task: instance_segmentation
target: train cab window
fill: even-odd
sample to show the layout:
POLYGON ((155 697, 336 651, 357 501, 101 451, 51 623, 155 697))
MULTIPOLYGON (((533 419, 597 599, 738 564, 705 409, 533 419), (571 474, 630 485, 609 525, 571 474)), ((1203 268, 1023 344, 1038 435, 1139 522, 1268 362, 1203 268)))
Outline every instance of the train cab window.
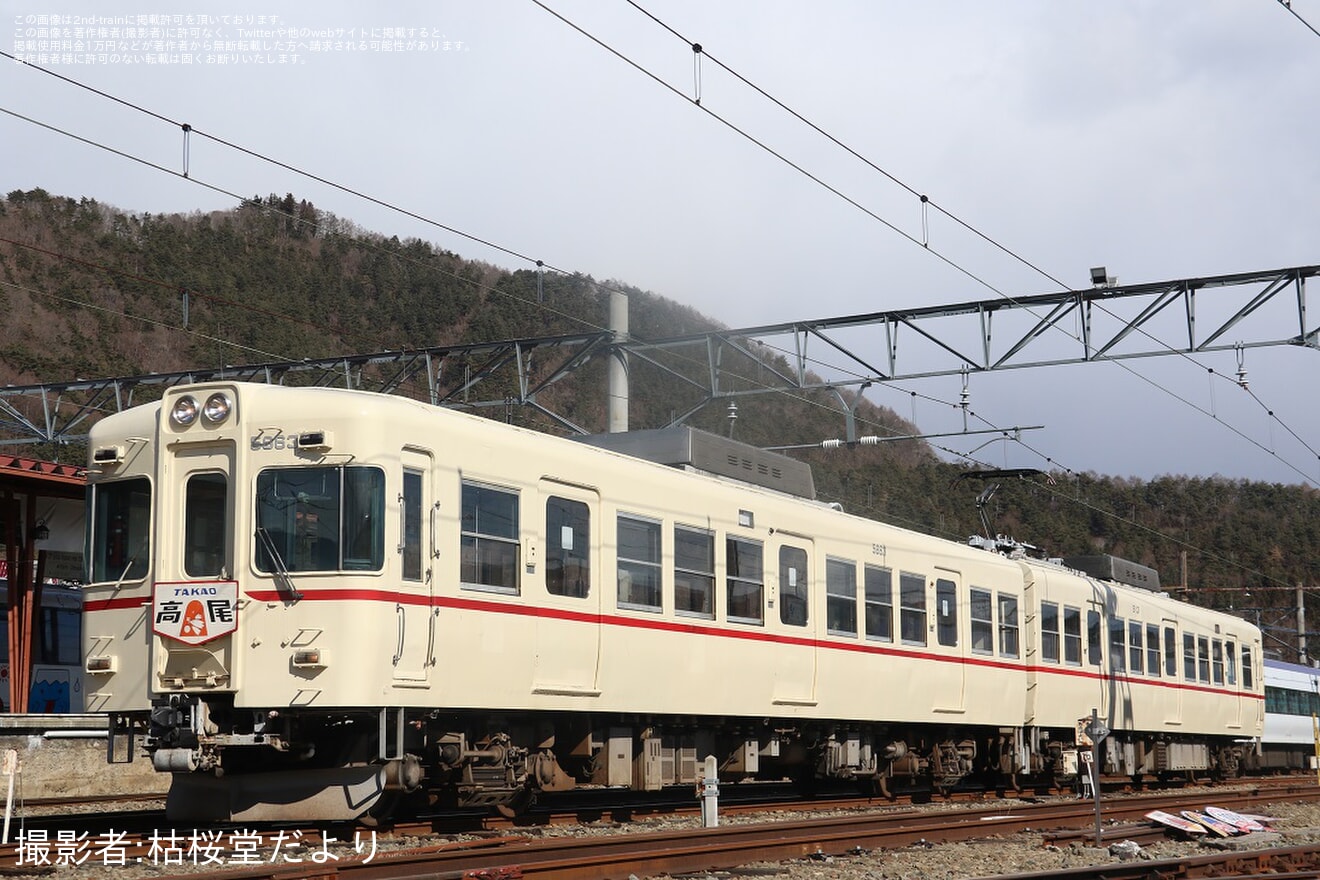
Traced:
POLYGON ((1165 627, 1163 634, 1164 671, 1166 677, 1173 679, 1177 677, 1177 650, 1176 633, 1173 627, 1165 627))
POLYGON ((1160 673, 1160 652, 1159 629, 1158 624, 1146 624, 1146 642, 1147 674, 1158 677, 1160 673))
POLYGON ((1143 626, 1140 621, 1129 620, 1128 627, 1129 670, 1136 675, 1144 672, 1144 656, 1145 652, 1143 638, 1143 626))
POLYGON ((1064 606, 1063 613, 1064 655, 1064 661, 1066 665, 1080 666, 1082 662, 1081 646, 1082 642, 1081 631, 1081 613, 1079 608, 1064 606))
POLYGON ((1001 593, 998 597, 999 625, 1000 644, 999 649, 1000 656, 1014 658, 1019 657, 1020 652, 1019 641, 1018 598, 1013 595, 1001 593))
POLYGON ((662 609, 661 574, 661 524, 657 521, 620 514, 617 518, 617 601, 620 607, 658 611, 662 609))
POLYGON ((1243 646, 1241 654, 1242 680, 1243 688, 1250 691, 1254 689, 1254 674, 1252 652, 1247 646, 1243 646))
POLYGON ((958 644, 957 601, 956 585, 954 581, 938 577, 936 581, 936 629, 938 643, 942 646, 952 647, 958 644))
POLYGON ((727 613, 729 621, 760 624, 764 623, 764 571, 763 548, 762 542, 728 536, 726 540, 726 573, 727 613))
POLYGON ((185 489, 184 540, 184 569, 187 576, 195 578, 209 577, 216 578, 225 576, 226 566, 228 478, 224 473, 195 473, 188 477, 185 489))
POLYGON ((857 578, 856 563, 850 560, 826 558, 826 583, 827 601, 826 614, 827 632, 837 635, 857 636, 857 578))
POLYGON ((514 593, 519 592, 519 497, 517 493, 474 483, 463 483, 461 493, 460 578, 464 588, 489 589, 514 593))
POLYGON ((1093 610, 1087 610, 1087 661, 1090 665, 1101 666, 1103 652, 1101 622, 1100 612, 1093 610))
POLYGON ((714 618, 714 536, 710 531, 674 526, 674 553, 675 609, 680 614, 710 618, 714 618))
POLYGON ((295 572, 352 570, 381 570, 384 558, 384 472, 376 467, 296 467, 264 470, 257 475, 257 569, 264 572, 295 572))
POLYGON ((151 484, 145 477, 95 483, 88 494, 90 533, 90 570, 93 583, 143 578, 148 571, 151 501, 151 484))
POLYGON ((804 626, 808 623, 809 607, 808 572, 808 556, 804 549, 791 546, 781 546, 779 553, 779 599, 781 623, 794 626, 804 626))
POLYGON ((900 572, 900 631, 903 644, 923 646, 927 644, 927 615, 926 582, 924 575, 905 572, 900 572))
POLYGON ((1057 603, 1049 602, 1042 602, 1040 614, 1041 640, 1041 654, 1043 662, 1058 663, 1060 659, 1060 630, 1059 607, 1057 603))
POLYGON ((1224 670, 1223 645, 1221 640, 1216 639, 1211 642, 1211 668, 1212 682, 1216 685, 1224 685, 1224 670))
POLYGON ((400 499, 402 512, 402 538, 399 548, 401 558, 403 579, 413 581, 422 581, 422 473, 414 471, 403 471, 403 491, 400 499))
POLYGON ((972 587, 969 596, 969 610, 971 637, 971 649, 974 653, 992 654, 994 650, 993 639, 994 629, 992 595, 989 591, 972 587))
POLYGON ((1196 667, 1195 636, 1188 633, 1183 633, 1183 678, 1188 681, 1196 682, 1196 667))
POLYGON ((1125 660, 1126 646, 1125 629, 1126 623, 1124 619, 1116 617, 1111 617, 1108 622, 1109 642, 1109 651, 1113 671, 1120 672, 1125 671, 1126 667, 1125 660))
POLYGON ((888 568, 866 565, 864 571, 865 630, 867 638, 887 642, 893 642, 893 596, 892 571, 888 568))
POLYGON ((1210 672, 1209 639, 1203 636, 1197 639, 1198 655, 1198 673, 1200 681, 1210 683, 1210 672))
POLYGON ((580 501, 552 496, 546 502, 545 581, 547 591, 553 595, 586 598, 590 592, 590 516, 588 506, 580 501))
POLYGON ((1232 641, 1226 642, 1226 681, 1229 686, 1235 686, 1237 682, 1236 661, 1236 644, 1232 641))

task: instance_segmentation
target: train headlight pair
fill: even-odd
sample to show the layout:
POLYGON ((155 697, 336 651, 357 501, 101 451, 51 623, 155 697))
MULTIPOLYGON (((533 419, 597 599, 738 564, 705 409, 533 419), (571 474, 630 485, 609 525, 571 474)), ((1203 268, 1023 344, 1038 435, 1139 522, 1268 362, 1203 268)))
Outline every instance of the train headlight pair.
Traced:
POLYGON ((228 395, 222 392, 217 392, 210 395, 201 407, 192 395, 184 395, 176 400, 170 414, 171 421, 178 427, 188 427, 198 420, 199 414, 204 423, 215 425, 222 423, 231 413, 232 403, 228 395))

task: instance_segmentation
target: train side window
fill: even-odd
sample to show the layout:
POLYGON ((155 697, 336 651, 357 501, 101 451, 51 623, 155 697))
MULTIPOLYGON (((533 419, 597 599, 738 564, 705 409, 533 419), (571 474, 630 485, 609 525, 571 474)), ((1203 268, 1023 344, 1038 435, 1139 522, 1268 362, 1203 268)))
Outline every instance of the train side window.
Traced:
POLYGON ((1102 640, 1101 621, 1100 613, 1094 610, 1088 610, 1087 615, 1087 662, 1091 665, 1097 666, 1101 665, 1103 652, 1102 640))
POLYGON ((1223 645, 1221 640, 1216 639, 1212 641, 1211 650, 1211 664, 1212 680, 1215 685, 1224 685, 1224 670, 1223 645))
POLYGON ((1014 658, 1019 657, 1020 650, 1019 644, 1018 599, 1015 595, 1000 593, 998 597, 1000 648, 1000 656, 1014 658))
POLYGON ((1126 648, 1125 631, 1126 623, 1123 618, 1111 617, 1108 624, 1109 638, 1109 650, 1113 671, 1118 672, 1126 671, 1125 659, 1126 648))
POLYGON ((1243 687, 1248 690, 1254 690, 1254 674, 1252 653, 1250 648, 1243 645, 1241 655, 1242 677, 1243 687))
POLYGON ((460 579, 463 586, 478 589, 491 589, 513 593, 519 593, 519 497, 517 493, 479 484, 464 482, 461 491, 460 579))
POLYGON ((228 486, 228 477, 223 473, 195 473, 189 476, 185 487, 184 544, 184 571, 189 578, 222 577, 226 570, 228 486))
POLYGON ((1237 682, 1236 661, 1236 644, 1232 641, 1226 642, 1226 680, 1228 685, 1235 686, 1237 682))
POLYGON ((876 566, 865 565, 864 572, 865 612, 865 629, 868 638, 886 642, 893 642, 893 596, 892 573, 890 569, 876 566))
POLYGON ((95 483, 89 492, 90 548, 90 570, 93 583, 145 577, 148 569, 150 528, 151 486, 149 480, 144 477, 95 483))
POLYGON ((857 636, 857 584, 856 563, 850 560, 826 558, 826 583, 827 601, 826 614, 827 632, 837 635, 857 636))
POLYGON ((1167 677, 1172 679, 1177 677, 1177 651, 1176 632, 1173 627, 1165 627, 1163 637, 1164 670, 1167 677))
POLYGON ((937 641, 942 646, 953 647, 957 645, 958 626, 957 621, 957 600, 956 585, 954 581, 938 577, 936 581, 936 593, 937 641))
POLYGON ((1064 606, 1063 613, 1064 648, 1064 661, 1067 665, 1080 666, 1082 662, 1081 647, 1082 640, 1081 633, 1081 613, 1079 608, 1064 606))
POLYGON ((402 510, 402 539, 400 547, 403 580, 420 581, 422 577, 422 530, 421 526, 422 504, 422 474, 415 471, 403 471, 403 491, 400 499, 402 510))
POLYGON ((617 601, 619 606, 655 611, 662 610, 661 573, 662 548, 661 543, 661 524, 656 521, 619 513, 617 520, 617 601))
POLYGON ((1183 677, 1186 681, 1193 682, 1196 680, 1196 669, 1195 636, 1189 633, 1183 633, 1183 677))
POLYGON ((591 583, 590 560, 590 516, 588 506, 580 501, 552 496, 546 501, 546 529, 545 580, 547 591, 553 595, 581 598, 589 596, 591 583))
POLYGON ((728 619, 735 622, 764 624, 764 571, 763 548, 762 542, 729 536, 726 540, 726 582, 728 619))
POLYGON ((1141 622, 1136 620, 1129 620, 1128 627, 1129 668, 1132 673, 1141 674, 1144 670, 1144 656, 1145 652, 1143 640, 1143 626, 1141 622))
POLYGON ((1198 666, 1199 680, 1206 683, 1210 682, 1210 672, 1209 639, 1203 636, 1197 639, 1198 651, 1198 666))
POLYGON ((994 649, 993 642, 993 631, 994 627, 992 595, 989 591, 972 586, 969 596, 971 643, 971 649, 974 653, 985 654, 992 654, 994 649))
POLYGON ((1160 653, 1159 626, 1155 624, 1146 624, 1147 674, 1158 677, 1160 673, 1160 653))
POLYGON ((904 644, 923 646, 927 644, 927 607, 925 575, 906 572, 900 572, 900 623, 901 639, 904 644))
POLYGON ((679 614, 709 618, 714 618, 714 536, 710 531, 674 526, 675 608, 679 614))
POLYGON ((806 626, 809 618, 808 557, 804 549, 786 545, 779 548, 779 590, 780 620, 783 624, 797 626, 806 626))
POLYGON ((1057 603, 1049 602, 1042 602, 1040 615, 1041 627, 1041 654, 1043 662, 1058 663, 1060 659, 1060 632, 1059 607, 1057 603))

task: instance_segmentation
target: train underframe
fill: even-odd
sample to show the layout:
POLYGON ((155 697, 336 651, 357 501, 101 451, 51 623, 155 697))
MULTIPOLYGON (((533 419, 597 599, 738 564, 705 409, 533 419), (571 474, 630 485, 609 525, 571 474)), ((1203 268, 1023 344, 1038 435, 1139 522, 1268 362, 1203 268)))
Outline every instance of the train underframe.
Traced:
MULTIPOLYGON (((1005 789, 1075 786, 1091 748, 1077 746, 1072 728, 938 726, 925 724, 575 713, 511 713, 388 708, 328 711, 237 709, 222 699, 175 695, 152 708, 146 745, 156 769, 173 775, 166 813, 175 821, 354 820, 370 822, 400 810, 489 807, 513 814, 531 804, 539 794, 588 787, 657 791, 676 786, 694 786, 704 776, 707 757, 714 756, 720 781, 791 780, 807 791, 828 780, 856 783, 882 797, 915 790, 945 793, 963 785, 1005 789)), ((1176 738, 1123 731, 1101 741, 1101 775, 1147 778, 1239 775, 1252 745, 1223 738, 1176 738)))

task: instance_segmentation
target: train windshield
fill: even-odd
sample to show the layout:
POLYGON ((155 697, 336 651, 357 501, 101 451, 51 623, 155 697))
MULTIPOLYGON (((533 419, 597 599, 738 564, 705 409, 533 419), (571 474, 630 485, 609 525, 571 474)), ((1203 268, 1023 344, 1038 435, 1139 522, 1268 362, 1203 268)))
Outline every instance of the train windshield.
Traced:
POLYGON ((91 534, 89 559, 91 582, 118 581, 145 577, 148 569, 150 529, 151 487, 146 477, 96 483, 90 487, 89 503, 91 534))
POLYGON ((295 572, 382 569, 384 558, 384 473, 374 467, 298 467, 264 470, 257 476, 257 568, 264 572, 295 572))

